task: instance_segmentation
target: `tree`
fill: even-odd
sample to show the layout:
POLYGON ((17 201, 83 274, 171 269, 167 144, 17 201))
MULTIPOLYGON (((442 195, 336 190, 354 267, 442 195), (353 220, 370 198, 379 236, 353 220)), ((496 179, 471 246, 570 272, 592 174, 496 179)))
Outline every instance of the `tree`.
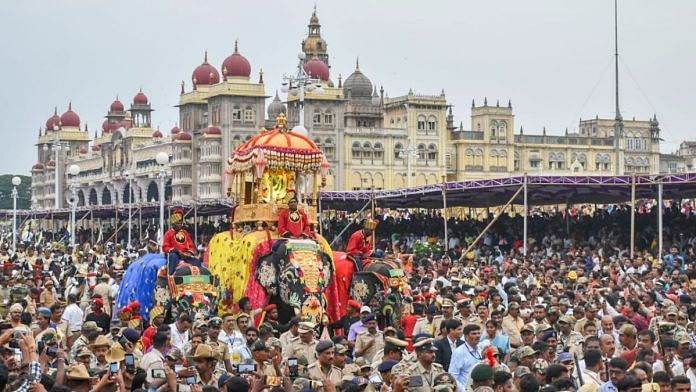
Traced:
MULTIPOLYGON (((0 209, 13 209, 13 201, 11 196, 13 187, 11 180, 16 175, 9 174, 5 175, 0 175, 0 209)), ((31 176, 18 175, 22 180, 18 188, 17 209, 30 209, 31 205, 31 176)))

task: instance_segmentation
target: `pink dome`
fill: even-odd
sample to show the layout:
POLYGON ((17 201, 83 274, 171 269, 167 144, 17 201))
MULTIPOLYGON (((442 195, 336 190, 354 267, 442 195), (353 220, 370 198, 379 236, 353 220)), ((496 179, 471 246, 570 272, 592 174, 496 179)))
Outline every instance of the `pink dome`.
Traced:
POLYGON ((32 170, 42 170, 44 169, 44 165, 42 163, 38 162, 32 166, 32 170))
POLYGON ((124 110, 124 106, 122 102, 120 100, 116 99, 110 106, 110 111, 113 112, 123 112, 124 110))
POLYGON ((147 105, 149 101, 147 96, 141 91, 140 91, 134 96, 133 101, 133 103, 137 105, 147 105))
POLYGON ((172 135, 175 135, 181 132, 180 128, 178 126, 174 126, 170 131, 171 136, 172 135))
POLYGON ((79 149, 79 154, 86 154, 88 151, 87 147, 85 146, 84 146, 79 149))
POLYGON ((312 78, 319 79, 323 81, 329 81, 329 69, 327 65, 322 61, 316 57, 315 57, 304 65, 304 69, 312 78))
POLYGON ((55 167, 55 162, 53 160, 49 160, 47 163, 46 167, 55 167))
POLYGON ((60 127, 60 118, 57 114, 57 109, 54 109, 54 113, 46 122, 46 131, 51 133, 54 129, 54 127, 60 127))
POLYGON ((194 85, 211 85, 216 84, 220 82, 220 77, 219 73, 216 68, 208 63, 207 58, 207 51, 205 54, 204 62, 195 69, 192 75, 192 80, 194 85))
POLYGON ((91 149, 92 149, 92 151, 96 152, 100 151, 100 146, 96 144, 94 144, 91 149))
POLYGON ((71 105, 70 103, 67 111, 61 115, 60 119, 60 123, 61 127, 80 127, 80 117, 76 113, 72 111, 71 105))
POLYGON ((102 130, 104 133, 108 133, 110 129, 109 128, 109 121, 105 119, 102 125, 102 130))
POLYGON ((222 65, 222 71, 224 77, 249 77, 251 72, 251 67, 249 61, 243 56, 238 52, 237 42, 235 42, 235 49, 233 54, 227 57, 224 61, 222 65))
POLYGON ((182 141, 191 141, 192 139, 191 135, 188 133, 184 132, 180 132, 175 138, 175 140, 182 141))
POLYGON ((153 138, 162 138, 163 136, 163 134, 158 130, 157 130, 153 132, 152 135, 153 138))
POLYGON ((203 133, 205 135, 221 135, 222 132, 221 132, 220 128, 219 128, 215 126, 210 126, 204 130, 203 133))

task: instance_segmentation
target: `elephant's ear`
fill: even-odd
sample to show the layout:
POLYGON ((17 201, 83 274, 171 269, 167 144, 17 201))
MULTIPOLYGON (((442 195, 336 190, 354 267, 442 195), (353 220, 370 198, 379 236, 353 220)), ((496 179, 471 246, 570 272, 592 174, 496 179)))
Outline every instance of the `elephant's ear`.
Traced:
POLYGON ((258 261, 255 273, 255 277, 261 285, 263 287, 264 287, 269 294, 274 294, 277 292, 278 284, 278 273, 274 263, 271 257, 264 257, 258 261))
POLYGON ((357 301, 364 304, 368 303, 374 296, 377 293, 379 280, 372 273, 364 272, 354 274, 350 291, 350 296, 357 301))

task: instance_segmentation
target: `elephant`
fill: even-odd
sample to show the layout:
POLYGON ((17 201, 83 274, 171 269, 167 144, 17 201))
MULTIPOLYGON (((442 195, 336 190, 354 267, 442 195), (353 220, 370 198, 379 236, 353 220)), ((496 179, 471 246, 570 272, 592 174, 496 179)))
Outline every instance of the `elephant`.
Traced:
MULTIPOLYGON (((385 326, 398 324, 401 316, 401 306, 405 292, 408 288, 407 279, 402 268, 394 262, 389 260, 377 260, 367 264, 362 271, 355 271, 355 263, 347 257, 344 252, 334 252, 334 258, 336 266, 336 277, 339 287, 339 296, 342 307, 346 306, 349 299, 353 299, 363 304, 368 305, 374 303, 373 309, 379 309, 378 314, 385 326)), ((342 309, 342 315, 346 310, 342 309)))
MULTIPOLYGON (((314 239, 276 239, 269 230, 259 230, 240 235, 236 239, 234 234, 229 232, 218 233, 210 241, 205 258, 210 266, 210 271, 220 280, 218 310, 220 314, 233 312, 235 304, 243 297, 248 297, 254 309, 261 309, 271 302, 278 306, 280 323, 285 323, 291 318, 298 315, 304 320, 316 323, 326 323, 325 316, 332 322, 339 318, 337 289, 335 279, 335 271, 330 247, 323 237, 318 236, 314 239)), ((260 316, 254 320, 257 325, 261 322, 260 316)))
POLYGON ((178 268, 172 276, 167 275, 167 261, 164 254, 147 254, 130 265, 126 271, 120 286, 115 308, 116 312, 136 300, 140 305, 141 312, 140 316, 145 320, 149 320, 149 313, 154 306, 161 306, 165 311, 165 323, 172 323, 181 312, 210 314, 214 311, 217 304, 216 278, 204 267, 194 267, 185 265, 178 268))

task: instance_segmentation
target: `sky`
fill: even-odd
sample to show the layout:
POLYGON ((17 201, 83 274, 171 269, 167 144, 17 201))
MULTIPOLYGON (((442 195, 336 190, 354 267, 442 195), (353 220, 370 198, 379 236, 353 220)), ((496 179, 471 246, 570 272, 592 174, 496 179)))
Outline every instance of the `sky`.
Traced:
MULTIPOLYGON (((25 0, 0 3, 0 109, 0 132, 5 150, 0 155, 0 173, 28 174, 37 157, 35 145, 38 133, 57 105, 60 115, 70 102, 92 134, 102 123, 109 106, 117 95, 127 106, 141 87, 154 106, 153 124, 166 134, 178 119, 177 102, 182 79, 191 89, 191 74, 208 50, 209 61, 219 69, 238 38, 240 52, 250 61, 254 81, 262 67, 267 95, 273 96, 285 73, 293 73, 312 9, 315 5, 330 56, 331 77, 335 82, 339 73, 345 78, 352 72, 359 56, 361 71, 393 97, 405 94, 411 89, 420 94, 439 94, 443 88, 454 109, 455 121, 470 130, 471 100, 513 104, 516 133, 522 125, 526 134, 540 133, 544 126, 551 135, 576 130, 579 118, 614 117, 613 34, 613 0, 560 1, 556 0, 435 0, 431 1, 391 0, 312 1, 122 0, 115 2, 84 0, 25 0)), ((694 138, 692 110, 695 100, 696 38, 696 1, 619 0, 619 59, 621 111, 625 119, 647 119, 656 113, 662 130, 662 152, 673 152, 684 139, 694 138)))

